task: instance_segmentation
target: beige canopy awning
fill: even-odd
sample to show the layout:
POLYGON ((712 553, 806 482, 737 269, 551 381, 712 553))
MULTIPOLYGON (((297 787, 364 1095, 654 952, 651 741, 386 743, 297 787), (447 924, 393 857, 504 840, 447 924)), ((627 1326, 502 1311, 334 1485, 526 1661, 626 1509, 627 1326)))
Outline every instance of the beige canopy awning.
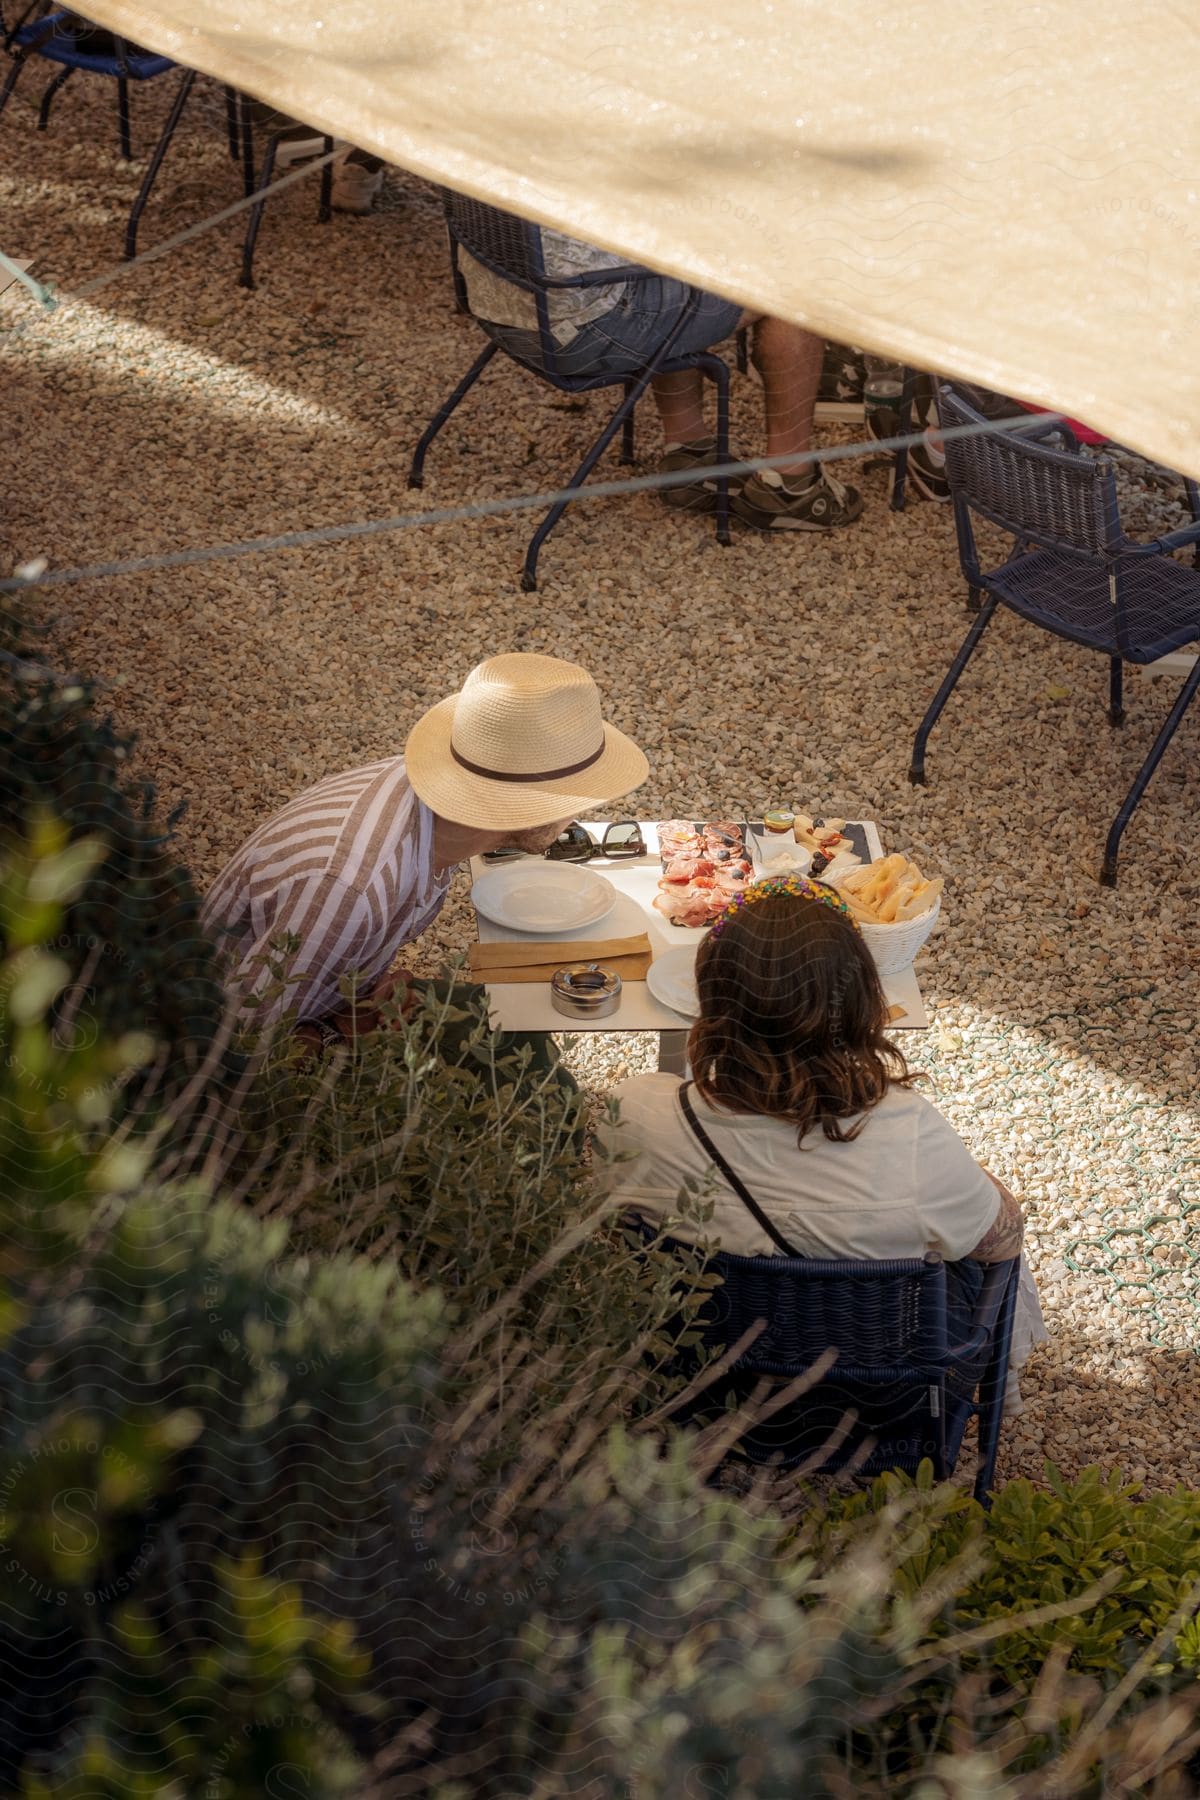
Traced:
POLYGON ((1078 417, 1164 463, 1200 477, 1200 141, 1200 14, 1179 6, 1138 7, 1127 0, 908 0, 825 0, 358 0, 85 0, 88 16, 414 171, 838 339, 986 384, 1078 417))

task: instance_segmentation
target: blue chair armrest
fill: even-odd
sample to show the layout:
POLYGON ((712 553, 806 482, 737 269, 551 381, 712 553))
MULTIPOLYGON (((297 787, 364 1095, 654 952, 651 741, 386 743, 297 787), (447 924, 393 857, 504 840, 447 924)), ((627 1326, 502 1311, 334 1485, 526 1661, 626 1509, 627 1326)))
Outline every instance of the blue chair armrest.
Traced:
POLYGON ((1063 446, 1068 453, 1081 454, 1081 445, 1076 435, 1062 419, 1057 422, 1048 421, 1032 413, 1029 418, 1037 422, 1030 430, 1023 427, 1017 435, 1022 439, 1028 441, 1038 441, 1056 438, 1063 440, 1063 446))
POLYGON ((946 1355, 949 1364, 954 1365, 970 1361, 981 1354, 986 1349, 990 1336, 990 1331, 977 1325, 972 1331, 970 1336, 958 1343, 948 1345, 946 1355))
POLYGON ((1191 524, 1144 543, 1126 539, 1121 547, 1120 557, 1142 557, 1159 555, 1200 542, 1200 519, 1191 524))
POLYGON ((983 1284, 975 1309, 975 1325, 990 1333, 994 1331, 1009 1288, 1010 1281, 1014 1280, 1021 1260, 1019 1256, 987 1265, 983 1284))
POLYGON ((1147 548, 1156 549, 1161 553, 1168 553, 1175 549, 1200 542, 1200 518, 1191 525, 1163 535, 1154 540, 1147 548))
POLYGON ((974 1490, 975 1497, 985 1509, 990 1508, 1009 1369, 1009 1358, 1020 1261, 1019 1256, 990 1266, 977 1304, 976 1319, 980 1325, 990 1321, 991 1351, 980 1381, 978 1423, 979 1463, 974 1490))

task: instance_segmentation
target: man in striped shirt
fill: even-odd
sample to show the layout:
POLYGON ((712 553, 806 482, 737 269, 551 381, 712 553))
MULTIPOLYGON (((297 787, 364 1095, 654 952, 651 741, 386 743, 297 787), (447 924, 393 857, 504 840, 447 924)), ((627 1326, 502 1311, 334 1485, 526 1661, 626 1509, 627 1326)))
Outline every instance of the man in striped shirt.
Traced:
POLYGON ((226 949, 229 989, 256 1023, 272 1023, 292 1010, 309 1042, 374 1028, 378 1006, 396 985, 388 972, 400 949, 427 928, 444 904, 453 869, 472 856, 498 847, 544 851, 567 823, 641 784, 649 770, 642 752, 602 717, 596 684, 582 667, 550 657, 515 652, 489 659, 474 669, 461 690, 427 712, 409 735, 403 755, 327 778, 285 806, 250 837, 217 878, 204 903, 203 919, 226 949), (341 987, 349 975, 366 1001, 351 1009, 341 987), (284 961, 286 987, 260 999, 275 984, 271 966, 284 961), (278 947, 285 934, 300 940, 295 955, 281 958, 278 947))

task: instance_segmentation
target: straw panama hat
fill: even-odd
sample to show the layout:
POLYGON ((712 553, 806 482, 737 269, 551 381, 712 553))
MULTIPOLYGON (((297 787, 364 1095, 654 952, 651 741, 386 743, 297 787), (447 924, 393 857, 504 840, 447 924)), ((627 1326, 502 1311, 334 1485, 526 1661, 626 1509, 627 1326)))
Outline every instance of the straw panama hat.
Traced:
POLYGON ((437 814, 456 823, 498 831, 527 829, 577 816, 629 792, 644 782, 650 769, 644 755, 631 740, 602 718, 599 692, 591 675, 577 664, 534 653, 506 653, 481 662, 468 676, 461 691, 436 704, 417 722, 406 740, 404 755, 409 780, 418 797, 437 814))

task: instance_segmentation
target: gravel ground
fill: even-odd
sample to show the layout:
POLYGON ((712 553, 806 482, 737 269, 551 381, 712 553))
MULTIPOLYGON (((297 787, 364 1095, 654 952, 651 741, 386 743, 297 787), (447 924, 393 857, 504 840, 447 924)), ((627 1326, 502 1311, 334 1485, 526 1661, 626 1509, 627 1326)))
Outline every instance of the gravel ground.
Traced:
MULTIPOLYGON (((917 501, 891 514, 881 471, 867 472, 865 517, 844 534, 778 542, 744 532, 723 552, 705 522, 669 514, 650 494, 578 506, 549 541, 537 596, 516 586, 528 519, 494 519, 90 583, 49 596, 55 652, 102 677, 166 808, 188 801, 179 844, 203 884, 262 817, 323 774, 397 751, 412 721, 485 654, 516 647, 578 659, 597 674, 612 718, 645 746, 653 774, 637 800, 642 816, 725 814, 789 801, 878 821, 885 842, 948 879, 942 924, 919 964, 934 1026, 905 1045, 972 1150, 1021 1194, 1052 1341, 1026 1369, 1027 1414, 1005 1431, 1000 1474, 1037 1476, 1046 1455, 1070 1472, 1094 1460, 1163 1486, 1198 1481, 1196 1040, 1200 871, 1193 829, 1200 712, 1187 720, 1125 838, 1120 888, 1102 890, 1095 878, 1107 824, 1170 703, 1174 684, 1129 676, 1125 729, 1108 728, 1104 663, 1006 617, 999 620, 931 742, 928 790, 906 782, 910 737, 967 626, 948 509, 917 501)), ((477 350, 472 326, 454 315, 440 221, 427 189, 393 173, 374 216, 315 223, 315 180, 271 203, 259 243, 257 292, 237 288, 238 222, 220 227, 45 320, 13 289, 0 302, 3 323, 31 320, 4 358, 10 495, 0 525, 5 567, 42 553, 59 567, 387 515, 410 506, 404 479, 415 436, 477 350)), ((114 264, 141 166, 118 163, 112 91, 77 78, 58 100, 47 135, 34 133, 32 78, 4 117, 3 248, 67 292, 114 264)), ((566 475, 606 402, 568 400, 500 364, 433 449, 423 501, 435 506, 546 488, 566 475)), ((144 222, 143 249, 236 199, 216 91, 203 83, 144 222)), ((1120 472, 1131 525, 1155 530, 1181 521, 1179 483, 1128 457, 1120 472)), ((594 1088, 651 1063, 651 1041, 617 1034, 571 1043, 571 1062, 594 1088)), ((470 935, 463 881, 414 961, 429 970, 470 935)), ((735 381, 735 435, 745 448, 761 442, 756 388, 735 381)), ((135 93, 135 136, 146 146, 170 98, 163 87, 135 93)), ((649 469, 659 441, 648 413, 640 447, 649 469)))

